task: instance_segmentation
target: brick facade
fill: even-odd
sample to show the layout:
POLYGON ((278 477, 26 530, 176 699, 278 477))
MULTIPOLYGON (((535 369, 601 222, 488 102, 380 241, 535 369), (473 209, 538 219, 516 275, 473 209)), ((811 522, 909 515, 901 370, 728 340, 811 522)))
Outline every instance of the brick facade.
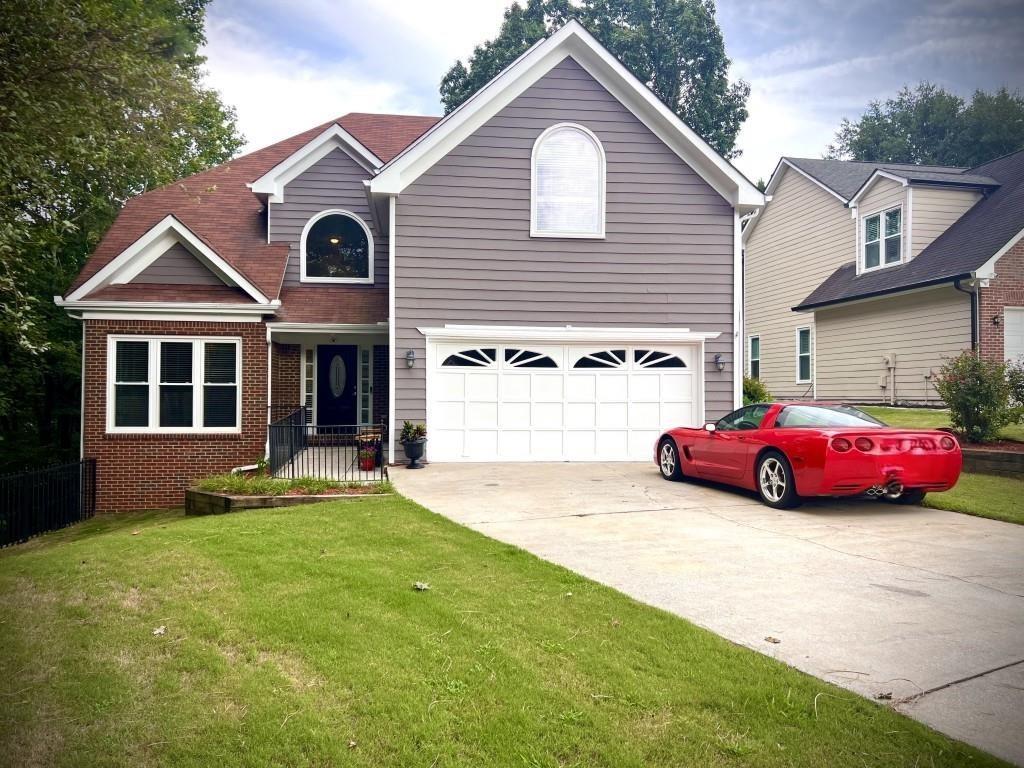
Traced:
POLYGON ((989 286, 980 290, 979 305, 979 320, 980 330, 979 345, 980 353, 984 358, 992 360, 1004 360, 1004 340, 1003 335, 1005 324, 1003 308, 1007 306, 1024 307, 1024 240, 1022 240, 1001 257, 995 266, 996 278, 990 282, 989 286), (994 316, 999 318, 998 325, 993 322, 994 316))
POLYGON ((302 350, 301 345, 273 342, 271 352, 272 357, 271 378, 271 401, 276 410, 283 408, 293 407, 301 404, 301 368, 302 362, 301 358, 302 350))
POLYGON ((265 454, 267 399, 267 350, 265 325, 258 323, 176 322, 113 320, 86 320, 84 359, 84 456, 97 459, 97 509, 104 512, 182 506, 186 487, 198 477, 227 471, 237 466, 253 463, 265 454), (107 338, 109 334, 130 335, 232 336, 241 338, 241 381, 242 425, 241 434, 176 435, 172 434, 106 434, 107 338))

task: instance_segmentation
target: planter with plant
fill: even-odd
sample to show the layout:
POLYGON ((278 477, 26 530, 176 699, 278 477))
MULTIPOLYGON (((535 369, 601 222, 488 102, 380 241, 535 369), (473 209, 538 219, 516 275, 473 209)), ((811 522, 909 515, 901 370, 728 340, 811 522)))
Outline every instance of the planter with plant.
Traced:
POLYGON ((363 446, 359 449, 357 454, 358 460, 358 466, 361 471, 373 471, 377 463, 377 448, 372 446, 368 447, 363 446))
POLYGON ((426 441, 426 428, 424 424, 415 424, 409 421, 405 421, 400 435, 400 440, 406 456, 409 460, 408 469, 418 469, 423 467, 419 462, 424 453, 426 441))

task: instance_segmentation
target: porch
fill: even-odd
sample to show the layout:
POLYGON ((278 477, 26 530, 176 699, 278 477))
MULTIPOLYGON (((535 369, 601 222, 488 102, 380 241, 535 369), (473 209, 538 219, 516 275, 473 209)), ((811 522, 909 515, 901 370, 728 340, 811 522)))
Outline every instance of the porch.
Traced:
POLYGON ((387 478, 387 424, 383 421, 377 425, 320 425, 313 422, 309 411, 303 406, 298 406, 268 424, 268 467, 272 476, 291 479, 307 477, 348 482, 378 482, 387 478))

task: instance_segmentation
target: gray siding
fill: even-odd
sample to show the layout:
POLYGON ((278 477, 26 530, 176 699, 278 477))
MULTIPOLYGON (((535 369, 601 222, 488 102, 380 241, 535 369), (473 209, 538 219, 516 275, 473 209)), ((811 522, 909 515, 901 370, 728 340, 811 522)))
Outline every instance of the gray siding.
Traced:
POLYGON ((396 297, 396 419, 425 419, 425 368, 421 365, 408 369, 403 358, 411 348, 422 361, 426 342, 416 327, 458 323, 519 325, 650 326, 687 327, 694 331, 719 331, 723 335, 706 345, 705 398, 709 418, 732 408, 733 210, 716 192, 574 61, 567 58, 407 188, 397 200, 396 297), (602 240, 530 238, 530 163, 533 144, 542 131, 558 122, 575 122, 592 130, 602 142, 607 158, 606 238, 602 240), (724 372, 717 372, 711 358, 720 352, 728 363, 724 372))
MULTIPOLYGON (((363 183, 371 175, 341 149, 336 149, 289 183, 285 190, 284 203, 271 203, 268 218, 269 242, 286 242, 290 245, 289 261, 284 280, 284 286, 300 286, 300 240, 303 229, 311 217, 326 209, 337 208, 349 211, 360 217, 370 229, 374 237, 374 270, 375 284, 379 287, 387 285, 388 248, 386 232, 381 234, 371 216, 363 183)), ((355 290, 361 286, 341 285, 344 290, 355 290)))
POLYGON ((966 190, 913 186, 910 193, 911 211, 909 215, 912 232, 911 257, 915 257, 937 237, 947 229, 981 198, 981 194, 972 190, 966 190))
POLYGON ((159 257, 149 266, 133 279, 133 283, 158 284, 205 285, 223 285, 221 279, 207 268, 203 263, 180 243, 176 243, 159 257))
POLYGON ((937 373, 947 359, 970 347, 970 302, 966 295, 948 286, 939 288, 857 303, 816 312, 818 398, 859 402, 888 402, 891 396, 890 390, 879 387, 879 379, 887 373, 881 356, 891 352, 896 354, 896 402, 933 403, 940 401, 934 387, 934 378, 926 380, 925 375, 937 373))

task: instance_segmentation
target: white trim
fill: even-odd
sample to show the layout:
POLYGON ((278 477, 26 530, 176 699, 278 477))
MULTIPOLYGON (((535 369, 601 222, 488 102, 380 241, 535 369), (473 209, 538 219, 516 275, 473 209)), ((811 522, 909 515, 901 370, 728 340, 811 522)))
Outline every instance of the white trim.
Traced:
POLYGON ((470 341, 474 340, 513 341, 585 342, 691 342, 711 340, 720 337, 722 332, 692 332, 685 328, 620 328, 513 326, 446 325, 442 327, 418 327, 418 331, 427 338, 437 340, 457 340, 470 341))
POLYGON ((743 313, 743 251, 742 230, 739 212, 734 209, 734 240, 733 283, 733 376, 734 382, 733 393, 734 409, 742 405, 743 393, 743 370, 742 359, 743 355, 742 340, 744 318, 743 313))
POLYGON ((606 229, 606 177, 607 161, 602 142, 592 131, 580 124, 568 122, 562 122, 550 126, 541 133, 534 143, 531 153, 530 226, 530 237, 592 239, 604 239, 606 229), (537 152, 545 140, 554 132, 566 128, 581 132, 592 141, 597 150, 599 159, 598 186, 598 203, 600 212, 599 227, 597 232, 575 231, 562 231, 540 230, 537 225, 537 152))
POLYGON ((307 283, 352 284, 374 284, 374 242, 371 230, 362 218, 349 210, 337 208, 332 208, 321 211, 310 218, 303 229, 300 238, 300 282, 307 283), (308 234, 315 223, 321 219, 332 215, 339 215, 347 217, 355 221, 363 230, 367 239, 368 249, 368 273, 366 278, 351 278, 307 276, 306 271, 306 243, 308 234))
MULTIPOLYGON (((267 412, 267 425, 264 447, 264 457, 269 460, 270 456, 270 435, 269 424, 272 420, 273 414, 271 408, 273 404, 272 391, 273 344, 269 327, 265 329, 266 344, 267 396, 266 400, 267 412)), ((239 393, 239 399, 241 399, 241 393, 239 393)))
POLYGON ((813 382, 814 378, 814 344, 812 327, 809 325, 805 326, 800 326, 795 329, 795 384, 808 384, 813 382), (800 333, 805 330, 808 332, 808 341, 809 351, 806 353, 809 358, 809 366, 810 379, 800 379, 800 333))
POLYGON ((1023 229, 1008 240, 1006 244, 1001 248, 980 267, 974 271, 973 276, 978 279, 988 280, 996 278, 995 266, 999 259, 1024 238, 1024 229, 1023 229))
POLYGON ((71 316, 83 320, 101 320, 179 322, 257 324, 263 322, 263 317, 259 315, 233 315, 174 313, 175 312, 161 313, 122 312, 85 311, 71 316))
POLYGON ((760 380, 760 371, 761 351, 760 342, 761 338, 760 334, 752 334, 747 336, 747 361, 748 365, 746 367, 747 375, 751 377, 760 380), (758 376, 754 377, 752 370, 752 363, 754 360, 752 343, 753 339, 757 339, 759 343, 758 346, 758 355, 756 359, 759 365, 758 376))
POLYGON ((372 152, 339 125, 335 123, 301 148, 287 157, 258 179, 247 185, 254 193, 268 195, 269 202, 278 203, 284 202, 286 185, 336 149, 342 149, 368 171, 374 171, 382 165, 382 161, 372 152))
MULTIPOLYGON (((177 316, 188 316, 198 312, 212 316, 231 316, 240 315, 260 318, 265 315, 274 314, 281 305, 280 299, 262 304, 241 304, 210 302, 119 301, 103 300, 66 300, 56 295, 54 299, 55 305, 69 312, 104 312, 112 314, 133 314, 158 315, 173 314, 177 316)), ((224 317, 217 318, 226 322, 224 317)), ((166 319, 161 317, 153 319, 166 319)))
POLYGON ((873 211, 859 215, 857 221, 858 236, 857 234, 858 249, 856 271, 858 275, 898 266, 908 261, 906 254, 905 220, 904 205, 902 201, 894 205, 889 205, 873 211), (892 238, 885 235, 885 215, 898 208, 900 212, 900 261, 888 263, 885 260, 885 240, 892 238), (866 248, 867 242, 864 233, 866 219, 874 217, 879 215, 879 265, 870 268, 866 266, 866 248))
POLYGON ((310 334, 323 333, 336 334, 340 333, 373 335, 382 334, 388 329, 388 323, 366 324, 351 324, 337 323, 333 324, 286 322, 268 322, 267 326, 270 331, 276 334, 292 334, 301 333, 310 334))
POLYGON ((394 464, 396 458, 394 450, 395 444, 396 416, 396 320, 396 265, 397 231, 396 223, 397 197, 392 195, 389 199, 388 244, 388 319, 388 428, 387 461, 394 464))
POLYGON ((903 261, 907 262, 911 261, 914 257, 912 245, 913 245, 913 186, 907 186, 907 208, 905 218, 901 222, 901 226, 906 238, 906 249, 903 261))
POLYGON ((909 186, 909 182, 907 178, 882 169, 876 169, 861 186, 850 199, 848 203, 850 207, 857 207, 859 201, 876 182, 883 177, 898 182, 905 187, 909 186))
POLYGON ((270 304, 270 300, 239 272, 209 247, 174 216, 169 214, 98 271, 78 288, 67 296, 67 301, 79 301, 95 290, 110 284, 122 284, 128 282, 162 255, 171 244, 172 239, 180 242, 225 282, 238 287, 260 304, 270 304))
POLYGON ((107 339, 105 424, 107 434, 167 434, 176 435, 240 434, 242 430, 243 379, 242 374, 242 337, 133 334, 108 334, 107 339), (193 427, 167 427, 153 426, 159 424, 160 385, 159 344, 163 342, 187 342, 193 345, 192 385, 193 391, 193 427), (116 380, 116 344, 120 341, 146 342, 148 346, 148 427, 118 427, 114 425, 116 380), (236 365, 234 386, 237 392, 236 403, 236 427, 212 427, 194 426, 203 422, 203 409, 204 389, 207 384, 204 379, 205 357, 203 353, 205 343, 233 343, 236 348, 236 365))
POLYGON ((488 120, 559 63, 570 56, 685 161, 706 181, 735 206, 758 208, 764 206, 764 197, 756 187, 684 123, 657 97, 604 48, 576 20, 571 20, 546 39, 538 42, 470 98, 385 165, 370 184, 374 194, 398 194, 488 120))

